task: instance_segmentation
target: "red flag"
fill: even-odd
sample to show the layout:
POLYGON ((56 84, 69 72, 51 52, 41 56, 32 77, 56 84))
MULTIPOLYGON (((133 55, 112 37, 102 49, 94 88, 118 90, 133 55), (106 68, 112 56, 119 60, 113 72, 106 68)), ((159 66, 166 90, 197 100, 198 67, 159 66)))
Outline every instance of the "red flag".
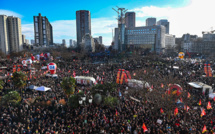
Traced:
POLYGON ((147 126, 146 128, 145 123, 143 123, 142 128, 143 128, 143 132, 144 132, 148 131, 147 126))
POLYGON ((73 76, 76 77, 76 74, 74 70, 73 72, 73 76))
POLYGON ((186 108, 187 111, 187 113, 190 108, 188 105, 186 108))
POLYGON ((178 108, 176 107, 174 111, 174 112, 175 117, 178 113, 178 108))
POLYGON ((162 82, 161 84, 161 88, 165 87, 164 86, 162 82))
POLYGON ((210 102, 209 100, 207 107, 208 111, 210 109, 212 109, 212 107, 210 102))
POLYGON ((164 112, 162 108, 160 108, 160 109, 161 114, 165 113, 164 112))
POLYGON ((206 115, 206 113, 204 109, 202 109, 201 116, 201 117, 205 115, 206 115))
POLYGON ((201 105, 201 100, 200 98, 198 105, 201 105))
POLYGON ((118 116, 118 113, 116 109, 116 116, 118 116))
POLYGON ((44 56, 42 52, 40 55, 42 58, 44 56))
POLYGON ((181 97, 180 100, 181 104, 183 102, 181 97))
POLYGON ((191 96, 189 92, 188 91, 188 96, 186 97, 190 98, 191 96))
POLYGON ((205 133, 207 131, 206 126, 205 124, 202 131, 202 133, 205 133))
POLYGON ((215 97, 213 99, 215 102, 215 97))

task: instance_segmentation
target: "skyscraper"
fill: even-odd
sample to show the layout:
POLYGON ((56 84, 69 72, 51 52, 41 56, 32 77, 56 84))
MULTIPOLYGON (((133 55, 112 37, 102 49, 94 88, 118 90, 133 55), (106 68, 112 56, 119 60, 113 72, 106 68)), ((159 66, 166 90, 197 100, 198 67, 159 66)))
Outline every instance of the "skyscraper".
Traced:
POLYGON ((104 43, 102 41, 102 36, 99 36, 99 40, 100 44, 104 43))
POLYGON ((62 41, 62 45, 66 47, 66 42, 64 38, 62 41))
POLYGON ((25 40, 25 35, 22 35, 22 42, 23 44, 26 43, 25 40))
POLYGON ((74 46, 73 45, 73 40, 71 38, 69 42, 70 42, 70 47, 74 46))
POLYGON ((77 47, 79 47, 80 49, 81 45, 81 44, 83 36, 85 36, 87 33, 91 35, 91 18, 90 11, 84 10, 78 10, 80 11, 76 11, 76 22, 77 38, 77 47))
POLYGON ((18 52, 22 50, 22 43, 23 45, 22 39, 21 26, 21 22, 20 18, 12 16, 0 15, 0 48, 3 53, 8 54, 12 52, 18 52))
POLYGON ((166 29, 166 34, 169 34, 169 24, 168 20, 164 19, 160 20, 157 22, 157 25, 163 25, 166 29))
POLYGON ((31 40, 31 44, 34 45, 35 41, 33 40, 31 40))
POLYGON ((8 42, 9 40, 7 26, 7 16, 5 15, 0 15, 0 49, 3 53, 7 54, 9 53, 9 49, 8 44, 9 44, 8 42))
POLYGON ((151 26, 156 25, 156 18, 147 18, 146 21, 146 26, 151 26))
POLYGON ((126 18, 125 17, 125 22, 126 28, 134 28, 135 26, 135 12, 126 12, 125 16, 126 18))
POLYGON ((53 35, 52 26, 46 17, 45 15, 43 18, 39 12, 39 16, 34 16, 34 30, 35 44, 37 45, 44 46, 53 45, 53 35))

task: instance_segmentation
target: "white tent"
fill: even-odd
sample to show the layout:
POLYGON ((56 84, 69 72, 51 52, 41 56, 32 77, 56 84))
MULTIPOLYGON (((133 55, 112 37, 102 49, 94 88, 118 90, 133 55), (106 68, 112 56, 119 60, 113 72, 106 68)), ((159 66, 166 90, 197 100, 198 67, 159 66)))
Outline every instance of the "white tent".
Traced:
POLYGON ((94 84, 96 80, 94 80, 96 79, 92 77, 80 76, 75 76, 77 77, 73 77, 75 78, 77 83, 79 84, 86 85, 88 84, 93 85, 93 82, 94 84))
POLYGON ((47 66, 43 66, 44 67, 40 68, 44 70, 47 69, 47 66))
POLYGON ((215 97, 215 93, 210 93, 209 96, 209 98, 213 98, 212 99, 215 97))
POLYGON ((44 92, 52 89, 47 87, 42 86, 40 87, 39 87, 36 89, 35 90, 39 91, 43 91, 44 92))
POLYGON ((31 85, 27 88, 36 90, 38 87, 34 85, 31 85))

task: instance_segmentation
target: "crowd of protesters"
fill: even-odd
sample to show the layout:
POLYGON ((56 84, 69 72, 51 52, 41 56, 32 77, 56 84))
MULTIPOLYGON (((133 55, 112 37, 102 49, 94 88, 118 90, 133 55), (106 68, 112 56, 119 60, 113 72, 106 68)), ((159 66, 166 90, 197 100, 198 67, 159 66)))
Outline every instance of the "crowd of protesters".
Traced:
MULTIPOLYGON (((123 133, 139 134, 143 133, 158 134, 174 134, 202 133, 204 125, 208 131, 204 133, 215 134, 215 113, 213 109, 215 108, 215 101, 204 94, 190 90, 185 83, 192 81, 199 81, 209 85, 214 89, 214 78, 203 78, 203 63, 193 64, 189 62, 182 63, 172 60, 162 60, 162 65, 158 64, 161 59, 153 59, 153 61, 143 58, 138 60, 130 58, 120 63, 110 64, 84 64, 78 60, 67 61, 63 60, 60 62, 56 60, 52 61, 57 63, 58 67, 56 74, 58 75, 58 79, 48 78, 43 75, 45 71, 41 69, 36 69, 36 73, 32 78, 27 81, 26 87, 22 90, 17 90, 20 94, 22 98, 20 105, 15 107, 11 105, 4 106, 0 106, 0 133, 5 134, 73 134, 91 133, 95 134, 100 133, 114 134, 123 133), (156 81, 158 75, 165 76, 171 75, 180 81, 179 85, 183 85, 183 89, 188 91, 193 97, 192 103, 198 103, 200 98, 202 102, 201 106, 191 105, 188 111, 179 108, 177 116, 174 112, 175 107, 173 107, 171 112, 167 112, 163 106, 164 113, 161 113, 159 109, 154 110, 154 102, 148 101, 143 101, 143 97, 137 92, 129 94, 140 101, 133 100, 124 92, 129 89, 126 84, 117 86, 118 90, 112 93, 120 100, 118 105, 114 107, 106 106, 102 104, 98 105, 94 104, 84 105, 77 108, 71 108, 68 104, 63 105, 58 102, 61 100, 69 101, 61 88, 60 83, 63 77, 78 76, 91 76, 98 80, 98 83, 112 82, 116 82, 117 71, 122 68, 128 70, 132 76, 140 70, 145 70, 150 69, 154 79, 152 80, 156 81), (43 86, 50 87, 52 90, 48 92, 40 92, 26 89, 30 85, 43 86), (30 104, 25 101, 30 98, 33 99, 40 97, 35 100, 38 104, 45 102, 50 101, 50 105, 47 106, 30 104), (201 111, 202 107, 206 111, 206 115, 201 117, 201 111), (208 110, 206 109, 209 100, 211 103, 212 109, 208 110), (178 70, 173 69, 174 64, 180 67, 178 70), (120 90, 122 94, 120 97, 118 91, 120 90), (146 127, 142 127, 144 123, 146 127)), ((5 94, 6 90, 11 89, 16 90, 11 79, 6 79, 1 95, 5 94)), ((4 74, 9 74, 13 72, 12 67, 15 62, 8 60, 1 63, 1 66, 8 66, 4 74)), ((90 91, 90 86, 77 85, 75 91, 82 90, 83 92, 90 91)), ((39 64, 40 67, 45 66, 48 62, 44 61, 39 64)), ((154 89, 160 87, 153 87, 154 89)), ((18 63, 22 64, 19 60, 18 63)))

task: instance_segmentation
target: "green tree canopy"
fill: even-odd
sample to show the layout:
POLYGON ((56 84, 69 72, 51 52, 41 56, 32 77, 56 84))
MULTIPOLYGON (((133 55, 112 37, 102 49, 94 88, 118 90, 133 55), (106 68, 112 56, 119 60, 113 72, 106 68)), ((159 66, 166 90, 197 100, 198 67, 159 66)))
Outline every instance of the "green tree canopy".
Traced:
POLYGON ((26 74, 25 74, 22 72, 14 72, 13 75, 13 79, 12 77, 14 84, 14 86, 20 89, 24 87, 26 84, 27 77, 26 74))
POLYGON ((4 84, 2 80, 0 80, 0 90, 4 88, 3 87, 4 84))
POLYGON ((72 95, 73 94, 74 94, 76 84, 75 83, 75 78, 71 77, 67 77, 63 78, 63 79, 61 83, 61 86, 64 91, 64 93, 68 96, 72 95))
POLYGON ((112 92, 116 91, 116 84, 114 83, 106 83, 102 84, 98 84, 93 87, 92 86, 91 92, 94 96, 96 93, 101 93, 101 95, 107 95, 108 91, 109 93, 112 92))
POLYGON ((16 91, 11 91, 7 94, 5 95, 1 98, 1 102, 4 106, 5 105, 12 103, 10 104, 15 105, 17 104, 21 101, 21 97, 19 93, 16 91))

